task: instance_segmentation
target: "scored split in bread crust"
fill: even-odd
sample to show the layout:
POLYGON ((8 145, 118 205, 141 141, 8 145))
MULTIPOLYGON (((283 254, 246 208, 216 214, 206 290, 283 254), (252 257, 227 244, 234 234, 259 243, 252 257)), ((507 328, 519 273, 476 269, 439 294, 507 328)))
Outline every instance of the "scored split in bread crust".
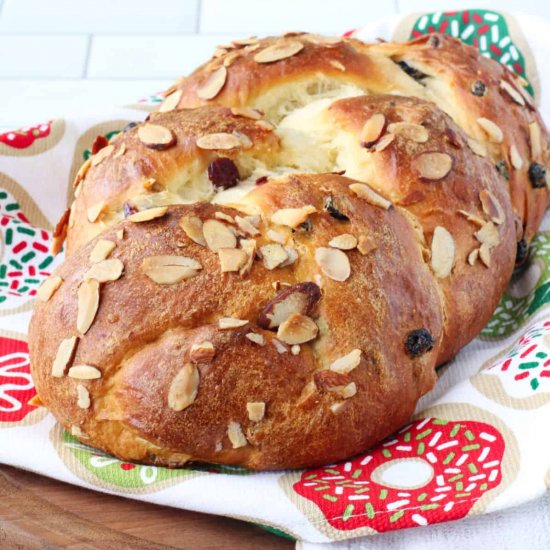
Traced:
POLYGON ((435 367, 450 359, 483 328, 497 305, 514 268, 517 240, 531 240, 548 203, 547 185, 534 187, 528 171, 533 162, 545 166, 548 153, 546 129, 509 71, 446 36, 405 43, 367 45, 351 39, 326 40, 308 34, 258 40, 219 52, 218 57, 173 88, 161 112, 103 144, 77 177, 77 196, 69 214, 58 228, 57 245, 67 232, 69 258, 56 270, 36 307, 29 334, 33 376, 42 402, 81 440, 127 460, 176 466, 192 461, 226 463, 261 469, 313 466, 343 459, 375 444, 409 419, 418 399, 435 384, 435 367), (211 171, 220 158, 241 183, 220 193, 211 171), (269 329, 274 300, 279 304, 291 294, 294 314, 269 329), (485 84, 483 96, 472 94, 471 87, 478 79, 485 84), (509 179, 504 178, 494 165, 503 158, 509 179))

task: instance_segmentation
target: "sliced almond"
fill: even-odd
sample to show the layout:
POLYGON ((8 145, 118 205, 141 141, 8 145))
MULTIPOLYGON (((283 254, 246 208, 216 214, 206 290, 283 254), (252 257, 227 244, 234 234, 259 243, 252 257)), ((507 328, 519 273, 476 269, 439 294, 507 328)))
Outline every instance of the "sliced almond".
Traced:
POLYGON ((184 215, 180 220, 179 225, 188 237, 194 242, 202 246, 206 246, 206 241, 203 234, 203 222, 199 217, 191 215, 184 215))
POLYGON ((160 125, 150 123, 146 123, 139 127, 137 134, 140 141, 149 148, 157 150, 163 150, 173 146, 176 142, 176 137, 170 129, 160 125))
POLYGON ((198 362, 212 359, 215 355, 215 348, 211 341, 204 341, 197 344, 192 344, 190 351, 190 357, 193 361, 198 362))
POLYGON ((89 436, 84 433, 79 426, 73 425, 71 427, 71 435, 72 435, 80 439, 89 439, 89 436))
POLYGON ((183 94, 183 90, 176 90, 165 98, 159 109, 159 112, 168 112, 172 111, 176 109, 183 94))
POLYGON ((486 220, 476 215, 461 209, 457 211, 459 213, 465 217, 469 221, 481 227, 486 223, 486 220))
POLYGON ((337 281, 342 282, 348 279, 351 273, 351 269, 348 257, 345 253, 340 250, 332 248, 319 247, 315 251, 315 256, 316 262, 326 276, 337 281))
POLYGON ((354 235, 350 234, 342 234, 335 237, 328 243, 330 247, 339 249, 344 250, 350 250, 356 248, 358 243, 357 239, 354 235))
POLYGON ((103 260, 96 263, 84 274, 84 279, 94 279, 101 283, 118 280, 121 276, 124 268, 122 261, 118 259, 106 259, 108 260, 103 260))
POLYGON ((289 345, 305 343, 317 337, 319 329, 317 325, 310 317, 298 313, 294 313, 287 318, 279 327, 277 333, 277 337, 282 341, 289 345))
POLYGON ((516 90, 513 86, 504 80, 500 80, 500 87, 513 101, 522 106, 525 106, 525 101, 523 97, 520 92, 516 90))
POLYGON ((126 147, 125 143, 122 143, 118 150, 113 156, 113 158, 118 158, 122 156, 126 151, 126 147))
POLYGON ((99 239, 90 254, 89 261, 92 263, 96 263, 106 259, 116 247, 116 243, 112 241, 105 239, 99 239))
POLYGON ((467 142, 471 150, 477 155, 481 157, 486 157, 488 153, 485 144, 482 143, 472 138, 468 138, 467 142))
POLYGON ((269 229, 266 233, 266 237, 272 241, 276 242, 280 244, 284 244, 287 240, 287 236, 279 232, 272 229, 269 229))
POLYGON ((267 120, 261 120, 255 121, 255 126, 264 130, 268 131, 272 131, 276 128, 275 127, 272 123, 267 120))
POLYGON ((361 144, 363 147, 370 148, 379 140, 383 133, 386 125, 386 119, 384 114, 380 113, 375 113, 368 119, 361 130, 360 139, 361 144))
POLYGON ((374 239, 370 236, 364 235, 360 235, 358 241, 357 248, 359 252, 363 255, 367 255, 378 247, 378 246, 374 239))
POLYGON ((254 120, 258 120, 262 119, 262 114, 256 109, 251 108, 247 107, 232 107, 230 110, 233 115, 251 119, 254 120))
POLYGON ((373 190, 371 187, 363 183, 355 183, 348 186, 359 198, 366 200, 370 204, 380 207, 387 210, 392 206, 392 203, 373 190))
POLYGON ((134 213, 127 217, 127 220, 137 223, 144 222, 159 218, 164 216, 168 210, 168 206, 163 206, 159 207, 155 207, 147 209, 134 213))
POLYGON ((258 63, 270 63, 291 57, 301 51, 305 47, 300 41, 280 41, 260 51, 254 55, 254 60, 258 63))
POLYGON ((246 333, 246 338, 260 346, 264 346, 265 344, 265 337, 261 334, 252 332, 247 334, 246 333))
POLYGON ((540 156, 542 151, 541 144, 541 132, 539 124, 535 121, 530 123, 529 124, 529 130, 531 150, 532 159, 537 160, 540 156))
POLYGON ((246 252, 247 256, 247 261, 245 265, 241 268, 240 273, 241 278, 246 275, 251 271, 254 261, 256 254, 256 240, 252 239, 241 239, 240 242, 241 248, 246 252))
POLYGON ((116 235, 119 240, 123 240, 124 238, 124 228, 120 228, 116 233, 116 235))
POLYGON ((85 279, 80 285, 78 289, 78 303, 77 324, 77 328, 80 333, 84 334, 88 331, 94 320, 99 306, 99 282, 94 279, 85 279))
POLYGON ((332 362, 329 368, 332 371, 343 374, 347 374, 357 367, 360 364, 362 351, 359 349, 354 349, 346 355, 339 358, 332 362))
POLYGON ((69 338, 62 340, 57 351, 56 356, 52 365, 51 374, 55 377, 63 377, 66 369, 69 364, 73 359, 78 341, 78 337, 74 336, 69 338))
POLYGON ((182 256, 170 255, 148 256, 142 261, 141 268, 145 275, 158 284, 175 284, 183 280, 186 280, 197 275, 198 271, 202 269, 202 265, 192 258, 182 256))
POLYGON ((58 276, 51 276, 41 284, 37 290, 36 295, 39 300, 45 302, 49 301, 49 300, 59 288, 64 280, 58 276))
POLYGON ((375 152, 381 152, 387 148, 394 141, 396 137, 395 134, 393 134, 387 133, 378 140, 378 141, 372 149, 375 152))
POLYGON ((478 125, 482 128, 488 137, 491 142, 496 143, 502 143, 504 136, 502 131, 496 123, 491 120, 484 117, 477 118, 478 125))
POLYGON ((419 124, 407 122, 396 122, 388 125, 388 132, 412 141, 418 143, 424 143, 428 141, 429 137, 429 132, 425 127, 419 124))
POLYGON ((178 412, 183 410, 193 404, 197 396, 200 380, 199 371, 195 365, 191 363, 186 363, 179 371, 173 379, 168 391, 168 406, 173 410, 178 412))
POLYGON ((284 225, 293 228, 295 228, 306 221, 309 215, 317 211, 313 205, 307 205, 299 208, 285 208, 275 211, 271 216, 271 222, 278 225, 284 225))
POLYGON ((265 402, 248 402, 246 406, 248 415, 250 421, 255 422, 260 422, 264 418, 266 406, 265 402))
POLYGON ((261 233, 260 232, 256 225, 260 222, 260 217, 252 216, 242 217, 237 215, 235 218, 235 221, 238 227, 244 235, 255 236, 261 233))
POLYGON ((231 421, 228 426, 227 435, 234 449, 246 446, 248 442, 242 431, 241 425, 237 422, 231 421))
POLYGON ((269 270, 274 269, 279 266, 283 263, 288 259, 288 254, 284 247, 276 242, 271 244, 267 244, 259 248, 260 255, 261 254, 264 266, 269 270))
POLYGON ((241 140, 235 135, 228 133, 214 133, 201 136, 196 139, 196 146, 205 150, 226 150, 242 146, 241 140))
POLYGON ((489 190, 485 189, 480 192, 479 195, 483 210, 486 215, 490 217, 493 222, 497 224, 502 224, 505 219, 505 214, 503 209, 500 203, 489 190))
POLYGON ((115 147, 112 145, 108 145, 99 150, 96 154, 91 157, 91 166, 96 166, 100 164, 104 160, 114 152, 115 147))
POLYGON ((510 161, 512 165, 515 169, 520 170, 523 166, 523 160, 516 146, 515 145, 511 145, 509 155, 510 153, 510 161))
POLYGON ((349 401, 344 401, 340 402, 337 402, 332 404, 330 407, 331 412, 336 415, 341 413, 345 411, 349 406, 349 401))
POLYGON ((203 81, 196 91, 197 95, 200 99, 207 100, 213 99, 218 95, 225 84, 227 77, 227 70, 225 66, 221 65, 208 76, 205 81, 203 81))
POLYGON ((34 407, 42 407, 45 405, 44 404, 38 394, 35 394, 27 403, 28 405, 34 407))
POLYGON ((448 153, 432 152, 429 152, 418 155, 412 162, 413 166, 421 178, 429 180, 439 180, 448 175, 452 168, 453 164, 453 159, 448 153))
POLYGON ((226 330, 238 328, 242 327, 248 324, 250 321, 231 317, 225 317, 218 320, 218 325, 221 330, 226 330))
POLYGON ((234 218, 231 216, 223 212, 217 211, 219 212, 215 212, 214 217, 219 220, 224 221, 228 223, 233 225, 236 223, 234 218))
POLYGON ((469 254, 467 260, 469 264, 469 265, 474 266, 479 256, 479 248, 474 248, 469 254))
POLYGON ((86 387, 81 384, 77 384, 76 388, 77 392, 77 407, 84 409, 90 409, 91 403, 90 394, 86 387))
POLYGON ((235 272, 240 270, 246 263, 248 259, 248 256, 244 250, 235 248, 219 248, 218 253, 220 264, 221 272, 235 272))
POLYGON ((301 348, 299 344, 295 344, 291 346, 291 351, 292 355, 299 355, 301 348))
POLYGON ((87 218, 90 223, 94 223, 99 217, 105 205, 105 201, 100 201, 100 202, 87 209, 87 218))
POLYGON ((345 72, 346 70, 346 68, 341 62, 337 60, 331 59, 330 61, 329 59, 329 64, 340 71, 345 72))
POLYGON ((223 65, 224 67, 228 67, 232 65, 235 60, 243 55, 241 51, 239 50, 236 50, 229 52, 224 56, 223 61, 223 65))
POLYGON ((233 45, 238 46, 246 46, 255 44, 259 42, 259 40, 256 36, 252 36, 247 38, 241 39, 236 39, 232 40, 233 45))
POLYGON ((288 352, 288 350, 287 346, 280 341, 275 338, 271 341, 279 354, 283 354, 288 352))
POLYGON ((479 256, 481 260, 486 267, 490 267, 491 263, 491 253, 492 247, 487 243, 482 243, 479 249, 479 256))
POLYGON ((476 238, 481 244, 486 244, 490 247, 494 247, 500 242, 500 238, 498 230, 493 222, 488 222, 475 233, 476 238))
POLYGON ((456 247, 453 238, 446 228, 441 226, 437 226, 434 231, 432 240, 431 251, 431 265, 435 275, 439 278, 445 278, 450 275, 454 264, 456 247))
POLYGON ((221 222, 213 219, 204 221, 203 226, 203 234, 207 245, 210 250, 216 252, 222 248, 236 248, 237 240, 235 235, 228 226, 221 222))
POLYGON ((75 365, 69 369, 68 374, 69 377, 77 379, 83 379, 87 380, 94 379, 100 379, 102 374, 100 370, 93 366, 87 365, 75 365))

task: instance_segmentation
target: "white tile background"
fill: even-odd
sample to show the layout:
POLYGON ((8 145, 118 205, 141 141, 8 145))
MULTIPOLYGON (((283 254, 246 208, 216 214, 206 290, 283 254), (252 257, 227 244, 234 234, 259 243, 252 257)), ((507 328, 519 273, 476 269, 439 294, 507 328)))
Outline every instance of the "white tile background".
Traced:
POLYGON ((0 128, 6 129, 76 112, 97 110, 110 105, 127 103, 164 88, 178 75, 187 73, 209 57, 216 45, 238 36, 262 35, 290 30, 305 30, 336 34, 385 16, 413 11, 457 8, 482 7, 541 15, 550 18, 550 0, 0 0, 0 128))

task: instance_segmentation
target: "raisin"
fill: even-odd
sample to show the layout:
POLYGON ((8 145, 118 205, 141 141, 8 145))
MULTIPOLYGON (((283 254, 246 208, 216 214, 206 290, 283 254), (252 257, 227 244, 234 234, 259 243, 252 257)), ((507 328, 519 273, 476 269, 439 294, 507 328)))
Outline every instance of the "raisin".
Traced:
POLYGON ((421 82, 425 77, 426 79, 428 75, 419 70, 414 68, 409 65, 404 61, 398 61, 396 62, 405 73, 412 78, 418 82, 421 82))
POLYGON ((441 41, 439 36, 437 35, 430 35, 430 37, 428 41, 428 44, 432 47, 436 48, 440 46, 441 41))
POLYGON ((137 212, 138 210, 136 207, 127 202, 125 202, 123 206, 124 212, 124 217, 126 218, 131 215, 137 212))
POLYGON ((226 189, 233 187, 239 182, 240 178, 237 167, 233 161, 226 157, 221 157, 212 161, 209 165, 207 170, 209 179, 215 187, 226 189))
POLYGON ((130 122, 124 127, 123 132, 127 132, 131 130, 132 129, 137 126, 137 123, 135 122, 130 122))
POLYGON ((546 167, 538 163, 534 162, 529 165, 528 173, 531 184, 533 188, 542 188, 546 186, 546 167))
POLYGON ((93 143, 91 151, 93 155, 97 154, 99 151, 108 145, 108 141, 105 137, 100 135, 101 136, 97 136, 93 143))
POLYGON ((523 238, 517 242, 516 262, 516 267, 520 266, 525 263, 529 255, 529 246, 523 238))
POLYGON ((413 358, 431 350, 435 342, 435 340, 428 330, 424 328, 422 328, 409 332, 406 338, 405 347, 408 355, 413 358))
POLYGON ((506 163, 504 160, 500 160, 495 166, 498 172, 505 180, 509 180, 509 171, 506 163))
POLYGON ((349 221, 349 217, 344 214, 338 210, 334 203, 334 199, 332 195, 330 195, 324 199, 324 209, 333 217, 338 220, 343 221, 349 221))
POLYGON ((486 90, 486 86, 481 80, 477 80, 472 84, 471 89, 471 93, 476 96, 481 97, 485 96, 486 90))

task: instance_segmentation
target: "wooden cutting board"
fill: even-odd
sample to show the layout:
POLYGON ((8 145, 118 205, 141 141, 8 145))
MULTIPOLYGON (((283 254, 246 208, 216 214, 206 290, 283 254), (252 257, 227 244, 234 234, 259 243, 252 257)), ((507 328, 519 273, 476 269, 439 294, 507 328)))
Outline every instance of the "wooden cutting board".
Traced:
POLYGON ((7 466, 0 466, 0 549, 5 550, 46 550, 64 548, 75 550, 93 549, 116 550, 159 550, 176 548, 225 550, 232 549, 244 550, 260 548, 264 550, 294 549, 294 543, 290 540, 276 536, 254 525, 227 518, 169 508, 94 492, 7 466))

